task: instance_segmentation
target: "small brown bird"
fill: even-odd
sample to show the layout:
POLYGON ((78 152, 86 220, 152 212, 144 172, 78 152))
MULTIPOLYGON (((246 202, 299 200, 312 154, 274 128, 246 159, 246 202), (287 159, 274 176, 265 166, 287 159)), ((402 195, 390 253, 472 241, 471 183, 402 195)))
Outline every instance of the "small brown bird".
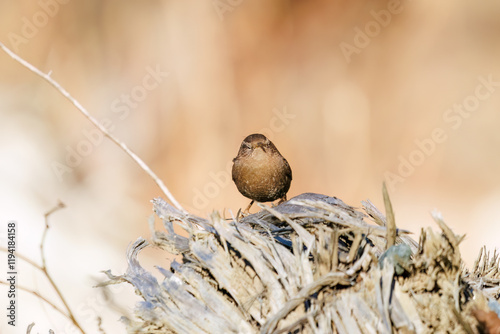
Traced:
POLYGON ((290 187, 292 176, 292 172, 287 160, 280 153, 272 142, 268 138, 261 134, 253 134, 246 137, 241 144, 238 154, 233 160, 232 177, 240 193, 246 197, 252 200, 244 212, 248 212, 254 201, 261 202, 267 202, 279 199, 286 200, 286 195, 290 187))

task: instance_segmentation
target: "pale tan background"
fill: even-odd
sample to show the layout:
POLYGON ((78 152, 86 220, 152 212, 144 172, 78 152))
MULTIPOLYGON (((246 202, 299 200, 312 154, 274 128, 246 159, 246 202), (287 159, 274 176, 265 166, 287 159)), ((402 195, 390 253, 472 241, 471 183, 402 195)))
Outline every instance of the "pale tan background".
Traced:
MULTIPOLYGON (((130 146, 160 176, 184 207, 204 217, 213 210, 236 210, 248 204, 230 180, 227 169, 245 135, 259 131, 268 134, 292 166, 294 176, 289 197, 310 191, 336 196, 355 207, 368 198, 382 209, 381 185, 387 172, 397 173, 401 160, 419 155, 416 142, 429 139, 434 128, 442 128, 445 138, 400 182, 390 188, 398 225, 418 233, 422 227, 435 226, 428 212, 437 208, 457 234, 467 234, 461 250, 469 267, 482 245, 497 247, 500 222, 500 86, 496 86, 460 124, 446 121, 447 110, 473 97, 482 77, 500 81, 500 4, 496 2, 416 1, 368 1, 352 4, 346 1, 93 1, 4 1, 0 1, 0 40, 43 71, 51 74, 98 119, 109 119, 114 127, 113 133, 130 146), (116 100, 139 90, 149 69, 158 68, 169 74, 125 115, 116 111, 116 100), (397 3, 399 12, 377 25, 374 14, 393 8, 397 3), (361 47, 347 58, 340 48, 348 44, 361 47), (372 36, 364 40, 358 34, 368 27, 372 36)), ((87 332, 97 332, 96 315, 103 316, 103 328, 110 333, 124 332, 118 313, 111 311, 93 286, 105 268, 119 274, 127 270, 124 255, 127 245, 141 236, 149 237, 147 219, 151 212, 150 198, 161 195, 159 189, 125 154, 107 140, 92 146, 80 163, 59 180, 52 167, 54 162, 64 163, 69 150, 85 145, 85 133, 94 129, 55 89, 0 51, 0 216, 3 227, 9 219, 18 221, 19 252, 39 261, 38 247, 43 227, 43 215, 61 199, 68 207, 52 216, 46 250, 49 268, 87 332)), ((18 327, 13 329, 0 322, 0 332, 21 333, 34 320, 37 332, 73 333, 65 320, 37 299, 18 291, 18 327)), ((19 268, 19 283, 54 297, 41 277, 25 265, 19 268)), ((129 313, 137 299, 128 285, 113 294, 129 313)), ((150 250, 141 257, 149 268, 158 263, 166 267, 169 261, 150 250)), ((5 268, 5 257, 1 257, 0 267, 5 268)), ((5 286, 0 291, 5 305, 5 286)))

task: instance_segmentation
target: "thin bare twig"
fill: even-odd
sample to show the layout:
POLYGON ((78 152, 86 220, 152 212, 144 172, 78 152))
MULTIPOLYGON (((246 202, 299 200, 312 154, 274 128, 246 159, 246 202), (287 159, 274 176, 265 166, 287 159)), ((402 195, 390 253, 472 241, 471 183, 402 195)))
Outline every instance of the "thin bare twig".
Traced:
POLYGON ((27 327, 27 332, 25 333, 30 334, 31 332, 31 330, 35 325, 34 321, 33 323, 29 324, 28 329, 27 327))
POLYGON ((124 151, 154 180, 161 190, 177 209, 187 213, 158 176, 149 168, 146 163, 122 142, 114 136, 100 123, 93 117, 89 113, 84 107, 61 86, 58 82, 51 78, 50 73, 48 74, 44 73, 12 51, 0 42, 0 48, 16 61, 25 67, 45 80, 54 87, 79 110, 83 115, 107 137, 124 151))
POLYGON ((84 331, 74 316, 68 304, 57 286, 49 273, 46 265, 46 261, 45 257, 44 250, 45 239, 49 228, 48 219, 50 215, 56 211, 65 207, 64 203, 60 202, 56 206, 45 214, 45 229, 43 233, 40 248, 42 260, 42 265, 41 269, 57 294, 62 302, 68 314, 66 315, 79 330, 84 334, 84 331))
MULTIPOLYGON (((69 316, 61 309, 45 297, 36 291, 22 286, 16 286, 17 289, 27 292, 33 295, 42 300, 49 305, 55 310, 65 317, 69 316)), ((0 284, 6 285, 8 286, 11 284, 0 279, 0 284)))
MULTIPOLYGON (((40 270, 41 271, 43 271, 41 266, 28 258, 25 256, 21 254, 18 254, 16 250, 16 260, 17 258, 21 259, 29 264, 34 267, 40 270)), ((7 248, 1 247, 0 248, 0 252, 4 252, 7 253, 9 252, 7 248)))
MULTIPOLYGON (((50 283, 60 299, 64 305, 67 312, 58 307, 48 299, 36 291, 22 286, 18 286, 19 289, 27 292, 39 298, 45 302, 65 317, 69 318, 76 327, 84 334, 84 331, 77 321, 62 294, 49 273, 46 265, 46 261, 45 257, 44 250, 45 239, 49 228, 48 219, 49 216, 56 211, 65 207, 64 203, 60 202, 53 208, 44 215, 45 219, 45 228, 42 237, 40 247, 41 256, 42 264, 41 266, 35 262, 24 256, 16 253, 16 256, 42 272, 50 283)), ((0 247, 0 251, 8 252, 6 248, 0 247)), ((0 280, 0 284, 8 285, 8 283, 0 280)))

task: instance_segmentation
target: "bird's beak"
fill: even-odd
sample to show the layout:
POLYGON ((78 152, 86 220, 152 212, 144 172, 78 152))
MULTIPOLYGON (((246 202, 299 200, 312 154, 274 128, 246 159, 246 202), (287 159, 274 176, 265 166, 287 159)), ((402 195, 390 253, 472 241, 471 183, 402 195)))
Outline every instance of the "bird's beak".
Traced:
POLYGON ((266 152, 265 148, 265 144, 264 143, 260 143, 260 142, 256 144, 254 148, 254 150, 258 148, 260 148, 265 152, 266 152))

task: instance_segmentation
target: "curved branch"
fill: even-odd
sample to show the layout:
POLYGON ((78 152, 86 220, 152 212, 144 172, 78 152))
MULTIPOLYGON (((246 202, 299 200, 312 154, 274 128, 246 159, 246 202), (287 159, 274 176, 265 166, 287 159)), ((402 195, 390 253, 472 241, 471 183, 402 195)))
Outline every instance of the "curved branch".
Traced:
POLYGON ((158 176, 149 168, 146 163, 122 142, 114 136, 100 123, 73 97, 56 81, 50 77, 50 71, 49 74, 44 73, 34 66, 9 49, 2 43, 0 41, 0 48, 16 61, 28 69, 42 78, 54 87, 79 110, 83 115, 107 137, 114 143, 120 147, 127 154, 151 177, 174 206, 185 213, 187 213, 158 176))

